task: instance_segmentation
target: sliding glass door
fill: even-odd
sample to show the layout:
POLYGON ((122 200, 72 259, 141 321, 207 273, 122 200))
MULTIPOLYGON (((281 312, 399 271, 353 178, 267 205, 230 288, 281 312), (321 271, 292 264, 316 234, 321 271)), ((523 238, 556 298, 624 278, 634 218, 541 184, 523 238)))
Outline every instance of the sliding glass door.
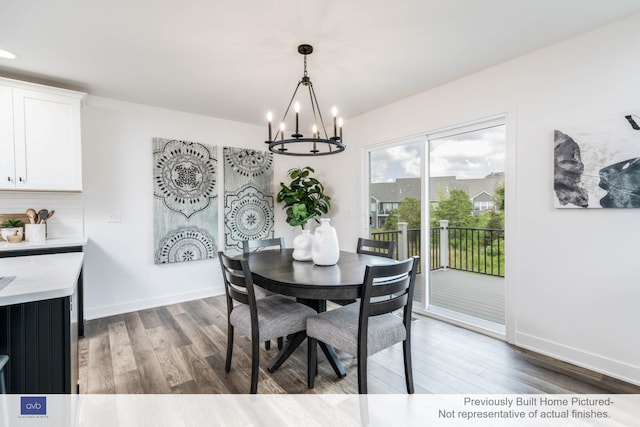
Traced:
POLYGON ((505 127, 503 119, 487 122, 431 134, 428 138, 428 177, 430 245, 430 271, 428 283, 428 311, 504 334, 505 316, 505 249, 504 245, 505 127))

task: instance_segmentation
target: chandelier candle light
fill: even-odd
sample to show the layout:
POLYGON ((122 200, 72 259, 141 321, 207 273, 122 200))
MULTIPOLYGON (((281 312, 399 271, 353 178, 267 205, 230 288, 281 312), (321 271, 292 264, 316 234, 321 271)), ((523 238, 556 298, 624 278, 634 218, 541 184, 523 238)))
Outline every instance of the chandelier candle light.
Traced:
POLYGON ((337 117, 337 108, 333 107, 332 111, 333 119, 333 136, 328 136, 312 83, 307 73, 307 56, 313 52, 313 46, 306 44, 298 45, 298 52, 304 56, 304 73, 295 90, 287 107, 276 135, 272 139, 272 125, 273 115, 270 110, 267 114, 268 130, 268 140, 264 142, 269 145, 269 150, 277 154, 300 156, 315 156, 335 154, 346 150, 342 138, 343 119, 337 117), (296 99, 297 92, 301 85, 308 87, 313 124, 311 128, 311 137, 305 137, 300 131, 300 115, 301 105, 296 99), (284 134, 285 128, 285 120, 293 103, 295 114, 295 131, 290 138, 285 138, 284 134))

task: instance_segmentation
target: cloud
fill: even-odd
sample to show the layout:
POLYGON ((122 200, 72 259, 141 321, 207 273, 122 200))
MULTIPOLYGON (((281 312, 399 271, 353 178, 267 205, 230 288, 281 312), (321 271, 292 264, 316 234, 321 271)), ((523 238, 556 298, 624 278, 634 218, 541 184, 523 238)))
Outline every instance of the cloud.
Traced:
MULTIPOLYGON (((430 150, 428 157, 429 165, 429 174, 434 177, 445 176, 455 176, 459 179, 483 178, 492 172, 503 172, 505 155, 504 133, 505 129, 504 125, 485 129, 430 141, 428 145, 430 150)), ((424 167, 421 163, 421 152, 426 143, 421 141, 378 150, 371 152, 370 174, 372 183, 385 182, 392 182, 399 178, 407 178, 420 177, 423 173, 424 167)))
POLYGON ((431 176, 455 176, 459 179, 482 178, 492 172, 504 172, 504 127, 494 128, 473 132, 436 140, 430 142, 430 151, 429 155, 431 176))
POLYGON ((424 143, 419 142, 392 147, 385 149, 377 150, 371 153, 371 162, 370 166, 371 182, 392 182, 398 178, 420 177, 422 169, 421 164, 421 151, 424 143))

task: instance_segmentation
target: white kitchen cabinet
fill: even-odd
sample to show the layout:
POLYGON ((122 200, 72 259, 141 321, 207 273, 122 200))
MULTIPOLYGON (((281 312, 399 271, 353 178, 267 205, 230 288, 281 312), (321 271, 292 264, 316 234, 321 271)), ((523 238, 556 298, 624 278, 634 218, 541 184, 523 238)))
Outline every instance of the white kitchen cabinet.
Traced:
POLYGON ((16 187, 13 181, 15 175, 15 166, 13 118, 12 88, 8 86, 0 85, 0 189, 11 189, 16 187))
POLYGON ((82 191, 80 110, 83 93, 31 84, 0 78, 0 123, 2 127, 0 134, 0 189, 11 190, 71 191, 82 191))

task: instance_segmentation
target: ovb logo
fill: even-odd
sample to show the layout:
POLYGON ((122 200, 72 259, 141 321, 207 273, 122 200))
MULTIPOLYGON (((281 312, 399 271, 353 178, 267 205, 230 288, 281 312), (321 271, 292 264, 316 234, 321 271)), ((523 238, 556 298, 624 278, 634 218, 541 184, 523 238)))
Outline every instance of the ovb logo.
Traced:
POLYGON ((46 396, 21 396, 21 415, 46 415, 46 396))

